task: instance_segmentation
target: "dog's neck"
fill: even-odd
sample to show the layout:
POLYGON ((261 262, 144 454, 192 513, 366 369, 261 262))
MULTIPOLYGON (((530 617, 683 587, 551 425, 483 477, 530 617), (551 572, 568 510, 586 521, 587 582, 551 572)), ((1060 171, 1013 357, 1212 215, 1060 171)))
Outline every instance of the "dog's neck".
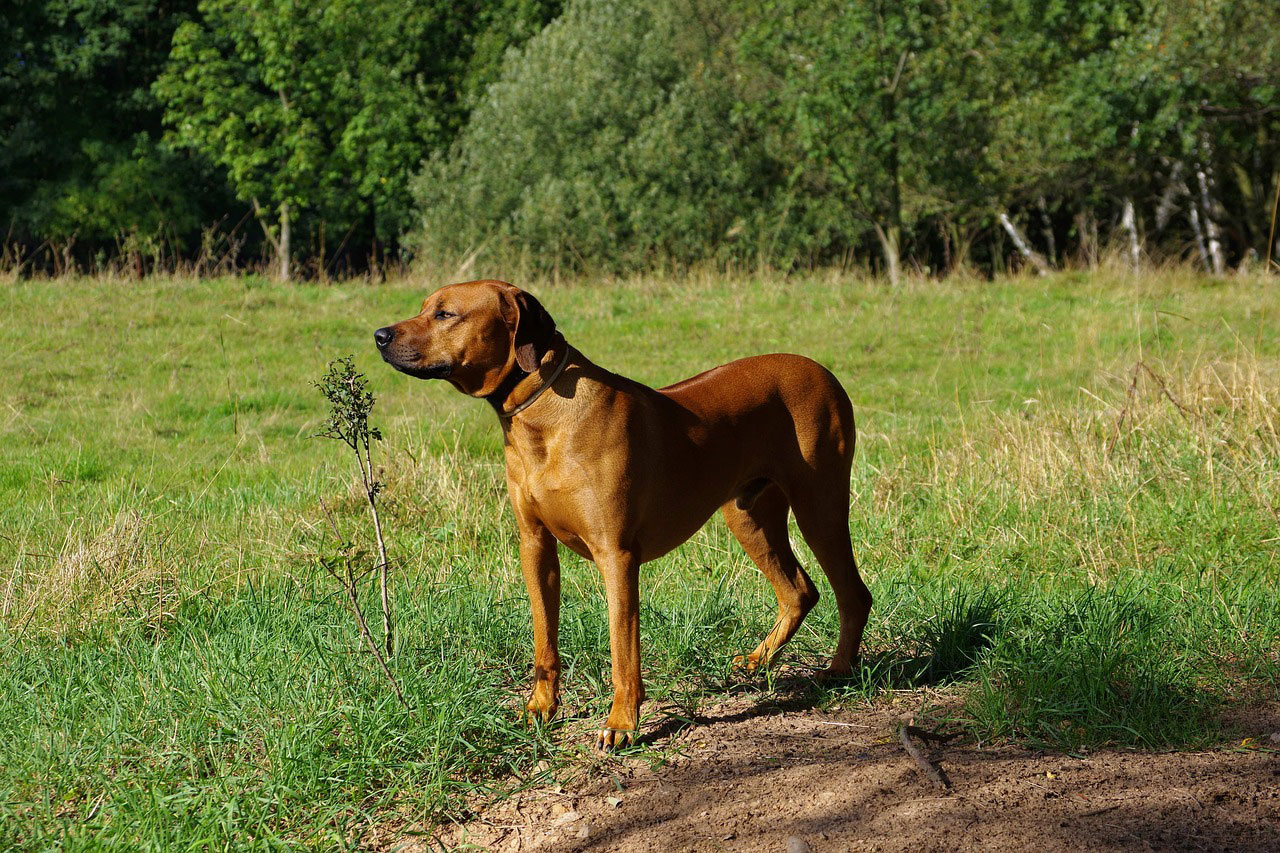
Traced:
POLYGON ((544 357, 543 363, 533 372, 527 372, 515 364, 492 393, 483 397, 494 409, 500 418, 510 418, 541 393, 554 381, 546 370, 557 372, 557 366, 562 368, 569 355, 569 346, 561 334, 556 332, 547 350, 550 358, 544 357), (521 386, 528 380, 537 378, 540 384, 530 383, 527 393, 521 386))

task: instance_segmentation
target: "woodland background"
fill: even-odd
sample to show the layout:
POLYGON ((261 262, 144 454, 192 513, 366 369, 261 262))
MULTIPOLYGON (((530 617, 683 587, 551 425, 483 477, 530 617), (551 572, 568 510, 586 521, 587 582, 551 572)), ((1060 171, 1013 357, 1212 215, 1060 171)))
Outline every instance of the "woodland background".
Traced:
POLYGON ((375 273, 423 257, 459 263, 517 263, 536 272, 745 267, 860 267, 896 279, 903 266, 928 275, 1093 261, 1110 244, 1136 265, 1146 257, 1183 258, 1219 274, 1231 267, 1266 263, 1280 164, 1280 37, 1274 0, 1109 0, 918 0, 842 3, 825 0, 498 0, 489 3, 430 0, 25 0, 0 6, 0 220, 5 266, 19 273, 184 271, 202 274, 269 265, 284 278, 375 273))

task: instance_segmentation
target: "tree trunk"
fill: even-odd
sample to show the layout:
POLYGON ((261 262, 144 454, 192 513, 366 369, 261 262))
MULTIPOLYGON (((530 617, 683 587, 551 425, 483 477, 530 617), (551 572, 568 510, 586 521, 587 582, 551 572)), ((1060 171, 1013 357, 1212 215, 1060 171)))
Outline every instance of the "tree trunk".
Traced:
POLYGON ((1212 264, 1211 268, 1214 275, 1222 275, 1226 269, 1217 226, 1213 216, 1214 204, 1211 192, 1213 182, 1207 166, 1197 164, 1197 178, 1199 186, 1201 211, 1203 215, 1205 232, 1207 237, 1208 256, 1212 264))
POLYGON ((1198 210, 1198 203, 1193 199, 1189 209, 1189 216, 1194 234, 1199 255, 1206 271, 1211 273, 1212 267, 1205 243, 1198 210))
POLYGON ((379 249, 376 210, 371 203, 366 214, 366 223, 369 230, 371 240, 368 266, 370 281, 385 281, 382 259, 379 253, 379 249))
POLYGON ((891 225, 886 228, 877 223, 874 227, 881 244, 885 260, 886 270, 891 285, 897 285, 900 280, 900 229, 891 225))
POLYGON ((1280 174, 1276 174, 1275 179, 1275 189, 1273 200, 1267 244, 1266 258, 1264 270, 1269 275, 1272 270, 1273 248, 1280 256, 1280 242, 1275 239, 1276 231, 1277 212, 1280 207, 1280 174))
POLYGON ((1130 197, 1125 197, 1123 201, 1123 211, 1121 221, 1121 226, 1124 230, 1128 238, 1128 251, 1131 269, 1135 273, 1139 272, 1140 258, 1140 252, 1134 204, 1130 197))
MULTIPOLYGON (((875 226, 884 251, 889 279, 892 286, 900 282, 900 264, 902 220, 900 144, 896 119, 898 87, 910 52, 904 50, 899 56, 895 73, 882 95, 881 100, 883 119, 891 130, 888 158, 889 184, 889 206, 887 227, 875 226)), ((880 31, 884 33, 884 22, 880 19, 880 31)))
POLYGON ((1004 229, 1008 234, 1023 257, 1036 269, 1038 274, 1043 275, 1049 273, 1049 267, 1043 256, 1033 250, 1025 237, 1003 210, 999 215, 999 220, 1004 229))
POLYGON ((941 219, 938 223, 938 231, 941 242, 943 255, 943 266, 944 274, 949 274, 952 270, 952 258, 950 232, 949 223, 941 219))
POLYGON ((1041 219, 1042 226, 1047 248, 1047 257, 1048 261, 1051 266, 1056 266, 1057 262, 1056 253, 1056 241, 1051 220, 1048 212, 1046 198, 1042 194, 1038 199, 1038 203, 1041 219))
POLYGON ((1196 174, 1200 192, 1201 213, 1203 217, 1209 258, 1212 264, 1212 270, 1215 275, 1222 275, 1226 268, 1217 223, 1220 208, 1213 196, 1215 182, 1212 165, 1213 153, 1208 137, 1202 133, 1200 137, 1201 160, 1196 164, 1196 174))
POLYGON ((1080 252, 1091 269, 1096 269, 1098 258, 1098 246, 1096 221, 1087 207, 1082 209, 1076 214, 1075 222, 1080 244, 1080 252))
POLYGON ((1163 231, 1174 213, 1177 197, 1187 194, 1187 189, 1182 179, 1182 174, 1184 167, 1182 161, 1175 161, 1171 169, 1168 181, 1157 206, 1155 223, 1157 236, 1163 231))
POLYGON ((280 204, 280 236, 278 244, 279 264, 279 276, 282 281, 291 281, 291 224, 289 203, 285 201, 280 204))
POLYGON ((951 232, 951 241, 953 248, 950 272, 964 272, 967 268, 972 247, 980 233, 980 229, 971 226, 963 227, 959 224, 952 224, 950 228, 951 232))
POLYGON ((317 267, 320 281, 327 282, 326 249, 326 222, 322 219, 319 225, 318 260, 318 265, 317 267))

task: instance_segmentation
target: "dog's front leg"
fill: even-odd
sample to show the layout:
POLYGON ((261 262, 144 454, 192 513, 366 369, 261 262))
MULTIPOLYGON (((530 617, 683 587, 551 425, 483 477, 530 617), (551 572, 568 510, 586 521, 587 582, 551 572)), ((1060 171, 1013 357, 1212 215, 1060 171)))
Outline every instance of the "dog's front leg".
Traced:
POLYGON ((543 527, 520 530, 520 549, 522 569, 531 605, 534 640, 534 658, 535 674, 532 694, 526 709, 536 717, 549 721, 558 708, 561 667, 558 645, 558 633, 561 596, 560 568, 554 536, 543 527))
POLYGON ((604 581, 608 605, 612 671, 614 694, 611 710, 604 727, 598 733, 596 743, 597 749, 610 750, 627 746, 638 726, 639 707, 644 697, 640 668, 639 608, 639 559, 634 553, 621 551, 595 556, 604 581))

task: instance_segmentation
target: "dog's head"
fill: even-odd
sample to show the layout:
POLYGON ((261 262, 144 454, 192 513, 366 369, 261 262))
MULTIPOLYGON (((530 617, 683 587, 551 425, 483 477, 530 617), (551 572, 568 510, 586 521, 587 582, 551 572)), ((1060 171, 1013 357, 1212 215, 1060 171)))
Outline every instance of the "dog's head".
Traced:
POLYGON ((418 316, 376 330, 373 337, 384 361, 406 374, 423 379, 445 379, 464 393, 479 397, 491 395, 516 366, 527 373, 535 371, 551 343, 556 323, 533 295, 505 282, 484 280, 444 286, 427 297, 418 316))

